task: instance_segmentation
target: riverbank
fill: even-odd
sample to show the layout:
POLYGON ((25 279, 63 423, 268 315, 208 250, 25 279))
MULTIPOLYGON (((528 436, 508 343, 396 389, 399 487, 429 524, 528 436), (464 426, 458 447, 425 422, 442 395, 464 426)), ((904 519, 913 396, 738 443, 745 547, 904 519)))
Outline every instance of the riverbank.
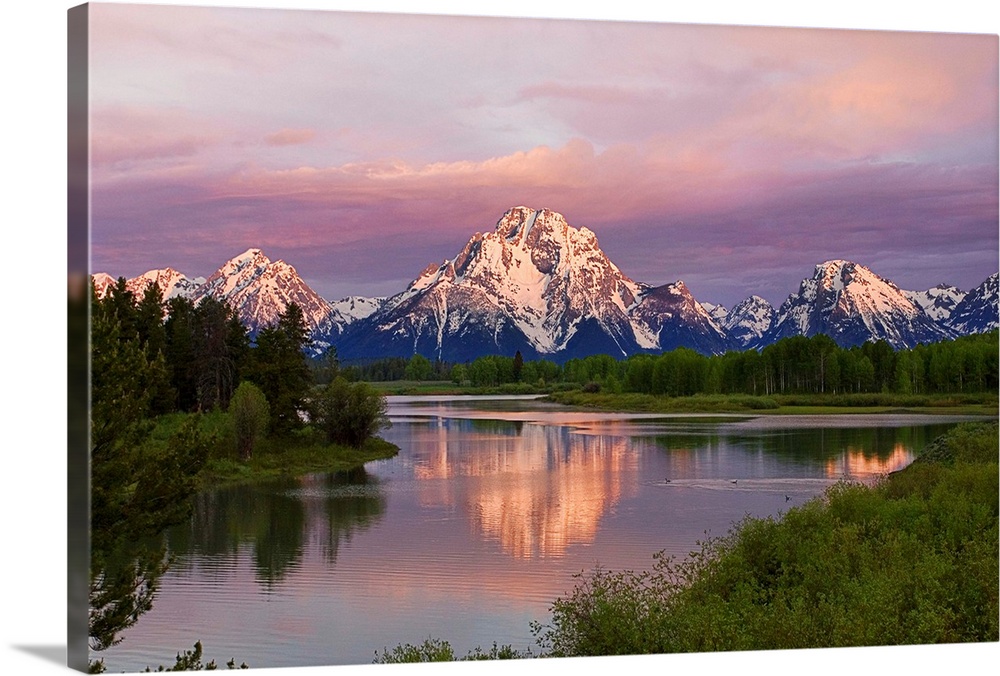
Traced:
POLYGON ((765 411, 770 414, 793 415, 810 415, 860 413, 934 413, 996 417, 1000 414, 1000 402, 996 393, 908 395, 886 393, 844 394, 745 395, 741 394, 702 394, 679 397, 636 393, 586 392, 578 384, 562 383, 541 387, 524 383, 511 383, 493 387, 473 387, 445 381, 388 381, 367 383, 384 395, 437 396, 541 395, 547 401, 576 407, 618 412, 653 413, 749 413, 765 411))
POLYGON ((998 414, 998 399, 996 393, 984 393, 968 395, 905 395, 883 394, 835 395, 785 395, 763 396, 739 395, 697 395, 685 397, 672 397, 633 393, 584 392, 577 390, 547 394, 545 400, 569 406, 619 412, 658 413, 762 413, 785 415, 810 415, 860 413, 874 414, 883 413, 936 413, 954 415, 972 415, 997 418, 998 414))
POLYGON ((153 444, 167 439, 192 417, 197 417, 199 431, 210 439, 208 459, 196 478, 197 490, 202 490, 308 474, 347 471, 362 466, 368 462, 395 457, 399 451, 398 447, 378 437, 369 438, 359 448, 327 443, 320 431, 308 426, 282 437, 265 437, 259 441, 250 459, 245 461, 238 458, 234 433, 227 413, 216 411, 204 414, 168 414, 157 419, 151 437, 153 444))
POLYGON ((548 394, 562 389, 579 388, 578 385, 563 384, 541 387, 524 383, 509 383, 497 386, 487 387, 476 387, 468 385, 458 385, 450 381, 421 381, 402 380, 398 381, 366 381, 369 385, 382 394, 411 396, 426 395, 444 396, 451 395, 459 396, 466 395, 519 395, 548 394))

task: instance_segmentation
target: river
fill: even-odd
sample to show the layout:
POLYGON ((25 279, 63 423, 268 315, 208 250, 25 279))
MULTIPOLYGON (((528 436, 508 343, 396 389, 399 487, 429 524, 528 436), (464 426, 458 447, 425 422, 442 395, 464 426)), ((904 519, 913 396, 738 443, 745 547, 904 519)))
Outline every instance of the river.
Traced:
POLYGON ((348 474, 327 474, 198 494, 191 521, 167 534, 172 561, 149 612, 124 634, 125 641, 100 655, 111 672, 172 664, 174 654, 201 639, 207 657, 222 664, 232 656, 255 667, 369 663, 383 649, 432 637, 448 640, 460 655, 496 641, 522 650, 535 646, 528 623, 547 620, 550 602, 574 588, 574 575, 594 569, 649 568, 657 551, 683 557, 707 537, 722 536, 743 516, 775 516, 816 496, 839 480, 866 481, 909 464, 914 452, 960 420, 934 415, 854 415, 809 417, 628 414, 574 411, 528 397, 389 397, 391 426, 382 436, 401 447, 399 456, 348 474))

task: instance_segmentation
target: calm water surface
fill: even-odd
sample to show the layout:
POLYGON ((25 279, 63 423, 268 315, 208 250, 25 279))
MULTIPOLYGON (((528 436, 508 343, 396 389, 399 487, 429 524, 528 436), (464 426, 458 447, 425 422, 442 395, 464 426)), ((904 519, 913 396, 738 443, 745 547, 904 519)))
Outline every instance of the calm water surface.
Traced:
POLYGON ((172 664, 174 654, 201 639, 207 659, 245 661, 254 667, 371 663, 376 651, 433 637, 449 640, 459 654, 495 641, 522 649, 534 646, 528 622, 547 620, 550 601, 573 589, 573 575, 594 567, 648 569, 657 550, 683 557, 707 537, 723 535, 741 517, 776 515, 813 497, 840 479, 865 481, 908 464, 914 451, 955 424, 959 418, 904 415, 777 417, 665 416, 572 411, 522 397, 389 397, 392 426, 383 436, 402 449, 397 457, 349 474, 328 474, 197 495, 192 522, 168 534, 174 563, 163 579, 152 609, 103 657, 110 672, 172 664))

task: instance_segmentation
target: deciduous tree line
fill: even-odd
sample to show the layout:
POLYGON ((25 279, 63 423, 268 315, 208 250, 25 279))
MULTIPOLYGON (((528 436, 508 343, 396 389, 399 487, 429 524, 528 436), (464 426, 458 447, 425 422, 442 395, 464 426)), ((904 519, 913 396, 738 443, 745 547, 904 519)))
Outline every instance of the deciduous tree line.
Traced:
POLYGON ((561 365, 549 360, 522 360, 519 352, 512 357, 490 355, 462 364, 433 363, 418 354, 408 361, 401 358, 371 362, 365 366, 366 372, 386 375, 377 379, 449 379, 458 384, 489 387, 518 382, 541 386, 562 383, 597 386, 609 391, 681 396, 700 394, 844 394, 885 392, 903 394, 971 393, 995 390, 998 385, 998 335, 996 331, 896 351, 884 340, 842 349, 827 335, 789 337, 758 351, 728 352, 722 355, 705 356, 683 347, 659 355, 642 354, 619 360, 604 354, 569 360, 561 365), (392 375, 387 370, 391 360, 394 366, 392 375))

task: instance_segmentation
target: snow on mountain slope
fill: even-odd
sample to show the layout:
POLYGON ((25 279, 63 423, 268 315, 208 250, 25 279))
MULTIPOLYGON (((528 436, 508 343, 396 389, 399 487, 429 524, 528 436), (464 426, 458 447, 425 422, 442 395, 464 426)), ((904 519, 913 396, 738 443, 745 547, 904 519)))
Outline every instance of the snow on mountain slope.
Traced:
POLYGON ((908 298, 921 307, 928 316, 938 322, 946 322, 955 308, 962 300, 966 296, 965 292, 951 285, 941 284, 925 291, 902 291, 908 298))
POLYGON ((481 350, 514 352, 498 341, 501 335, 539 355, 572 352, 579 331, 602 334, 602 346, 621 356, 640 350, 627 313, 646 288, 627 277, 602 252, 593 231, 571 227, 561 214, 545 209, 536 210, 521 206, 507 210, 492 232, 475 234, 455 258, 428 266, 403 292, 387 299, 380 309, 363 322, 366 330, 380 334, 384 340, 412 349, 413 344, 432 345, 434 356, 469 352, 472 334, 485 342, 481 350), (457 340, 463 340, 465 345, 449 345, 457 340))
POLYGON ((884 340, 895 348, 912 347, 921 342, 933 342, 951 337, 951 331, 937 324, 924 310, 893 283, 880 277, 864 266, 846 260, 831 260, 817 266, 812 277, 803 280, 797 294, 790 295, 780 308, 773 326, 762 336, 756 345, 766 345, 788 336, 799 335, 811 336, 820 333, 830 335, 840 346, 849 347, 869 341, 884 340))
POLYGON ((193 298, 196 303, 209 296, 226 303, 235 309, 240 319, 253 335, 262 328, 275 324, 290 303, 295 302, 302 310, 307 327, 312 333, 326 322, 332 311, 330 303, 323 299, 304 282, 292 266, 280 260, 271 262, 260 249, 252 248, 226 262, 199 287, 193 298))
POLYGON ((744 349, 756 343, 774 324, 776 313, 770 303, 756 295, 752 295, 735 306, 728 314, 724 322, 723 327, 733 346, 738 349, 744 349))
MULTIPOLYGON (((210 296, 231 305, 252 334, 274 323, 292 301, 302 308, 313 342, 311 352, 318 353, 334 344, 346 359, 420 355, 461 362, 487 354, 521 354, 526 358, 566 359, 601 353, 622 357, 640 352, 657 352, 684 346, 705 354, 719 354, 728 349, 762 348, 786 336, 827 334, 843 347, 880 339, 900 348, 998 328, 996 273, 968 294, 944 283, 922 292, 904 291, 860 264, 835 259, 821 264, 777 310, 755 295, 731 308, 696 301, 683 281, 655 287, 632 280, 607 258, 590 229, 571 227, 559 213, 520 206, 507 210, 492 232, 474 234, 456 257, 428 266, 404 291, 389 298, 348 297, 331 304, 313 291, 287 262, 270 260, 255 247, 229 260, 208 278, 191 279, 170 268, 149 271, 125 283, 138 298, 153 280, 162 287, 165 299, 181 296, 196 302, 210 296)), ((117 282, 109 274, 97 273, 91 276, 100 295, 117 282)))
POLYGON ((729 312, 724 306, 702 301, 700 304, 720 329, 725 325, 729 312))
POLYGON ((961 334, 982 333, 1000 328, 1000 320, 998 308, 998 274, 993 274, 978 287, 969 292, 955 308, 949 317, 947 323, 949 327, 961 334))
POLYGON ((630 313, 636 335, 646 336, 646 343, 659 350, 669 350, 679 347, 687 347, 706 354, 720 354, 726 351, 727 345, 726 335, 702 304, 697 302, 682 280, 651 289, 643 293, 638 304, 630 313))
POLYGON ((110 288, 116 284, 116 279, 107 273, 99 272, 91 275, 92 282, 95 288, 95 291, 98 298, 103 298, 107 293, 110 288))
POLYGON ((343 319, 344 323, 348 324, 358 320, 366 318, 378 310, 385 303, 386 297, 377 297, 373 298, 360 296, 351 296, 332 303, 331 304, 332 310, 343 319))
POLYGON ((127 281, 127 288, 134 293, 137 298, 141 298, 147 287, 154 282, 158 284, 164 300, 176 297, 193 298, 202 284, 206 281, 204 277, 200 277, 192 279, 169 267, 163 269, 151 270, 127 281))

